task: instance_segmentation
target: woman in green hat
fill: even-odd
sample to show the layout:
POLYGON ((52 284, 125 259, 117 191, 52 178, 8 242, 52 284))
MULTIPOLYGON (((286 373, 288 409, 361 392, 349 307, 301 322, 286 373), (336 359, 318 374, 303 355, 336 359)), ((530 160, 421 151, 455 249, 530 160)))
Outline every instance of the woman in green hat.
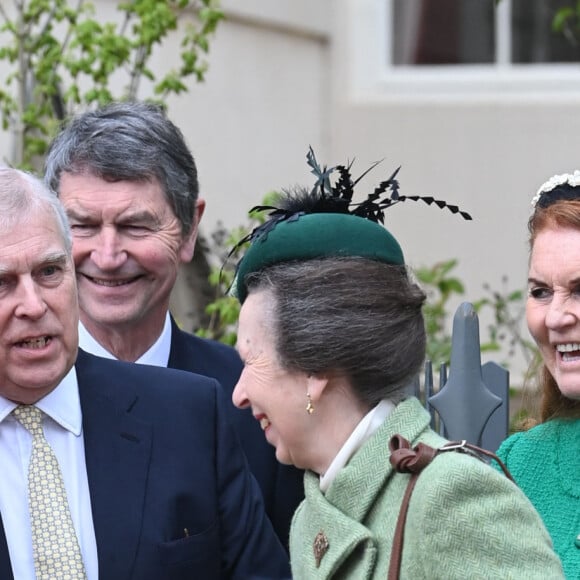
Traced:
MULTIPOLYGON (((396 526, 410 474, 397 472, 389 460, 402 444, 404 460, 414 461, 413 449, 420 443, 439 449, 448 442, 429 428, 430 416, 406 388, 422 367, 425 355, 425 335, 422 307, 426 296, 409 274, 398 241, 381 225, 386 207, 409 198, 399 195, 396 172, 359 205, 352 202, 354 184, 348 167, 320 169, 311 150, 307 158, 318 179, 312 190, 289 193, 264 224, 247 237, 252 243, 239 264, 235 288, 241 304, 237 346, 245 366, 232 398, 239 408, 250 408, 269 442, 275 447, 278 461, 305 469, 305 498, 293 518, 290 543, 292 573, 296 580, 338 578, 362 580, 392 578, 424 579, 509 578, 533 579, 562 578, 562 569, 540 518, 520 490, 506 478, 475 457, 457 452, 438 453, 418 478, 408 506, 402 551, 393 550, 396 526)), ((457 208, 431 198, 412 198, 434 203, 471 219, 457 208)))

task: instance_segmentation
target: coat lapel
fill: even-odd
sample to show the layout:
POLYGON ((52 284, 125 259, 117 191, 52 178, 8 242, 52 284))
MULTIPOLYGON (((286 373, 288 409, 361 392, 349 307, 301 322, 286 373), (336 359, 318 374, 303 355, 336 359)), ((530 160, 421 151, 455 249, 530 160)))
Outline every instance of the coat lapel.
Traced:
MULTIPOLYGON (((320 490, 318 476, 310 472, 306 473, 304 480, 306 500, 300 507, 294 519, 295 529, 300 533, 292 532, 291 554, 304 554, 297 558, 298 563, 293 570, 297 577, 332 577, 351 554, 357 551, 356 577, 361 579, 372 578, 378 556, 373 535, 364 522, 394 472, 389 460, 388 440, 397 433, 414 443, 429 426, 430 416, 416 399, 411 398, 400 403, 375 434, 359 449, 346 466, 342 468, 324 496, 320 490), (327 544, 327 553, 320 554, 321 536, 327 544), (302 517, 300 510, 305 510, 311 517, 302 517)), ((401 498, 405 488, 401 484, 401 498)), ((398 501, 394 517, 398 514, 398 501)))
POLYGON ((7 543, 2 521, 1 516, 0 517, 0 578, 7 580, 13 580, 13 576, 10 558, 9 556, 7 543))
POLYGON ((357 521, 363 521, 374 503, 379 492, 394 472, 389 460, 390 454, 387 444, 393 435, 400 434, 412 443, 416 441, 417 437, 429 426, 430 416, 415 398, 409 398, 396 406, 392 413, 379 429, 375 435, 370 439, 365 444, 342 470, 328 490, 326 497, 329 502, 340 506, 345 515, 357 521), (368 470, 368 465, 373 465, 374 469, 368 470))
POLYGON ((136 557, 142 525, 142 520, 152 440, 151 426, 131 417, 131 410, 139 398, 130 385, 116 385, 117 377, 107 363, 80 351, 76 366, 82 412, 86 462, 99 564, 99 577, 104 578, 129 578, 136 557))

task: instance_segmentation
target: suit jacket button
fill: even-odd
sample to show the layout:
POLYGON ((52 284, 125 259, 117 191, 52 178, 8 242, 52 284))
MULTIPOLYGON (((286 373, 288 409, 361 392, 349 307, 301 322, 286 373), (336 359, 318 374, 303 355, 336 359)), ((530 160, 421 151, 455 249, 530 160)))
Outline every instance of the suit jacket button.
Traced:
POLYGON ((580 549, 580 534, 578 534, 575 539, 575 546, 580 549))

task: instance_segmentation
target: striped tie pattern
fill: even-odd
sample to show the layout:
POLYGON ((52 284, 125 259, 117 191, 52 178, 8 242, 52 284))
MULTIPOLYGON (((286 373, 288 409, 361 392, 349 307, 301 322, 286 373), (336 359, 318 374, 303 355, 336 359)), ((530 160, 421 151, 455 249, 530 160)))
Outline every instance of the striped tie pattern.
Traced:
POLYGON ((32 450, 29 464, 28 481, 28 495, 34 559, 37 580, 87 580, 79 545, 70 513, 68 501, 58 461, 44 434, 41 411, 33 405, 22 405, 13 410, 13 415, 32 434, 32 450))

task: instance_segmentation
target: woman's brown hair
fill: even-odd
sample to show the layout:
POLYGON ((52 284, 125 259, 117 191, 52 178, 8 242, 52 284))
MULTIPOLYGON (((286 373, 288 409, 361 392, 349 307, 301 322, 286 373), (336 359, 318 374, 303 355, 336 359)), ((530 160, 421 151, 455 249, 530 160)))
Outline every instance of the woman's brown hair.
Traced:
MULTIPOLYGON (((561 227, 580 230, 580 199, 561 200, 545 207, 536 206, 536 209, 528 221, 530 251, 533 251, 533 246, 538 234, 546 229, 561 227)), ((540 418, 542 422, 555 418, 580 418, 580 401, 571 399, 563 396, 554 378, 544 363, 541 370, 539 380, 542 396, 540 418)))

